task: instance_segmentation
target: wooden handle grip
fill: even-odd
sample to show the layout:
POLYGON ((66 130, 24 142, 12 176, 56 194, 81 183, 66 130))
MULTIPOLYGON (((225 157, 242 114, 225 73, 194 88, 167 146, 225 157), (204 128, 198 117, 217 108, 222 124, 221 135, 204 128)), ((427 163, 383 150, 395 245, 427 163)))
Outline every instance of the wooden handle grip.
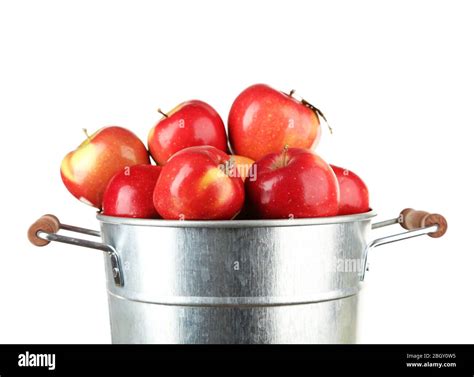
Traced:
POLYGON ((399 222, 403 228, 408 230, 426 227, 433 225, 438 225, 438 230, 435 232, 429 233, 429 237, 437 238, 442 236, 446 233, 447 229, 447 221, 442 215, 433 213, 429 213, 425 211, 420 211, 409 208, 405 208, 400 214, 399 218, 399 222))
POLYGON ((38 237, 37 232, 42 231, 48 233, 57 233, 60 228, 60 221, 56 216, 49 214, 44 215, 32 224, 28 230, 27 236, 30 242, 34 245, 39 247, 49 245, 50 241, 42 239, 43 238, 38 237))

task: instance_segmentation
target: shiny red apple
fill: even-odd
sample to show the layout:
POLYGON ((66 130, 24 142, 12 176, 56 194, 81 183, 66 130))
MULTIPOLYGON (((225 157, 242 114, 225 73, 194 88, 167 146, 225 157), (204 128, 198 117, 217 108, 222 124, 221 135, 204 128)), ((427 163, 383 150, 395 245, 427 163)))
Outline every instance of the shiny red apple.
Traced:
POLYGON ((149 156, 145 147, 138 137, 130 131, 124 128, 115 126, 109 126, 101 129, 91 135, 75 150, 68 153, 64 158, 61 164, 61 177, 67 189, 77 198, 83 202, 100 209, 102 204, 103 194, 110 178, 125 167, 140 164, 149 164, 149 156))
POLYGON ((344 215, 362 213, 366 212, 370 210, 369 203, 369 195, 368 188, 360 177, 354 173, 346 169, 332 165, 330 165, 336 175, 339 184, 340 196, 339 215, 344 215))
POLYGON ((233 153, 249 157, 254 160, 258 160, 270 153, 279 153, 285 146, 301 148, 310 148, 316 144, 319 139, 321 131, 319 119, 315 109, 310 107, 307 103, 296 99, 288 94, 278 91, 264 84, 256 84, 244 90, 235 100, 229 113, 228 126, 230 142, 233 153))
POLYGON ((163 113, 163 118, 150 130, 148 138, 148 146, 153 159, 160 165, 164 165, 171 156, 182 149, 193 146, 209 145, 226 152, 227 150, 227 138, 224 124, 220 116, 211 106, 204 102, 196 100, 192 100, 180 104, 167 114, 163 113))
POLYGON ((247 179, 245 183, 248 202, 254 216, 266 219, 297 218, 305 218, 334 216, 338 214, 339 204, 339 189, 336 177, 330 166, 321 158, 309 150, 298 148, 289 148, 277 153, 270 154, 255 163, 256 167, 256 180, 247 179))
POLYGON ((242 208, 245 196, 243 182, 235 170, 235 166, 229 162, 230 158, 226 153, 212 146, 198 146, 184 149, 173 155, 163 168, 156 185, 154 192, 154 205, 159 214, 165 219, 194 220, 224 220, 234 218, 242 208))
POLYGON ((102 214, 109 216, 113 216, 135 218, 158 218, 159 216, 153 204, 153 194, 156 183, 161 171, 161 167, 147 164, 145 165, 137 165, 125 168, 114 175, 109 182, 105 190, 103 199, 102 214))

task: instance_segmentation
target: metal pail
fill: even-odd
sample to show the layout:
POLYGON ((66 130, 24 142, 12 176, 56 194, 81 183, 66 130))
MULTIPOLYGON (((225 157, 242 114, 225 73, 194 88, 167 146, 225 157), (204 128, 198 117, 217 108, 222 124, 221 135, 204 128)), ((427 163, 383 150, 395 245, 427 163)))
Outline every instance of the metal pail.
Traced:
POLYGON ((99 232, 62 224, 53 215, 46 215, 32 226, 35 235, 41 242, 56 241, 104 250, 112 339, 112 343, 231 343, 352 343, 356 341, 357 299, 369 249, 386 243, 425 234, 439 234, 442 223, 412 224, 408 231, 368 242, 371 228, 403 222, 396 219, 370 225, 375 213, 372 211, 364 214, 312 219, 205 221, 176 221, 131 219, 97 215, 101 228, 99 232), (102 237, 101 243, 55 234, 61 229, 102 237), (50 228, 43 226, 49 221, 50 228))

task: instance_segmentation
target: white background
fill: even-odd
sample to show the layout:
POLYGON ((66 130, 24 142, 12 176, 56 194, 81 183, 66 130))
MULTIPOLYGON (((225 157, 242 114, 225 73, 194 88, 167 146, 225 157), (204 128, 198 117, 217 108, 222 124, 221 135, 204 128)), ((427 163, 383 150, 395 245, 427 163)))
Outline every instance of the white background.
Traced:
MULTIPOLYGON (((238 93, 252 83, 263 82, 285 91, 293 89, 324 111, 335 131, 332 136, 325 130, 317 152, 328 161, 356 171, 369 185, 372 205, 382 220, 396 216, 405 206, 443 213, 450 223, 446 237, 437 240, 423 237, 378 248, 370 256, 370 269, 362 292, 359 319, 359 343, 466 343, 474 341, 473 269, 474 265, 472 195, 474 67, 473 44, 474 28, 472 3, 465 1, 231 1, 172 1, 3 1, 0 6, 0 90, 1 166, 0 343, 108 343, 110 339, 102 255, 96 251, 55 244, 42 249, 31 246, 26 239, 26 228, 43 213, 55 213, 63 222, 98 229, 94 210, 75 200, 62 185, 58 169, 63 156, 83 140, 82 127, 93 131, 110 123, 130 128, 145 141, 148 131, 159 118, 155 108, 170 109, 180 102, 196 97, 211 103, 226 120, 231 103, 238 93)), ((400 231, 396 226, 374 232, 373 237, 400 231)))

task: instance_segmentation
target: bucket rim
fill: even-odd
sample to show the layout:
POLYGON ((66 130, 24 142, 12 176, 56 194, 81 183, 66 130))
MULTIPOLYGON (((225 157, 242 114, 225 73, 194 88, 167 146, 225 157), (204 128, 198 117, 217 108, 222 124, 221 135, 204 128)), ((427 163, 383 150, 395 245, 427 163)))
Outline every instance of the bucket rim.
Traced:
POLYGON ((371 209, 368 212, 357 214, 339 216, 312 218, 282 219, 263 219, 241 220, 178 220, 148 219, 132 218, 109 216, 104 215, 99 212, 96 216, 101 223, 119 225, 143 226, 150 227, 196 228, 251 228, 274 227, 309 226, 359 222, 369 220, 377 215, 375 211, 371 209))

